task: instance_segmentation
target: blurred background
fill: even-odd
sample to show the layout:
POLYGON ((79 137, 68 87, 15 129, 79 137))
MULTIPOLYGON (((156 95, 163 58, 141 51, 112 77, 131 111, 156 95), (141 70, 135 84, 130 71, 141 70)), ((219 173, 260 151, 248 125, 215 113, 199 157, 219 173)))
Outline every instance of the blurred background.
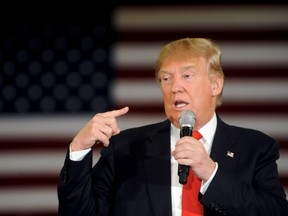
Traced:
MULTIPOLYGON (((160 90, 154 78, 154 62, 162 46, 168 42, 185 37, 207 37, 212 39, 222 47, 223 70, 226 76, 223 106, 218 110, 223 119, 229 123, 260 130, 276 138, 280 145, 280 159, 278 160, 280 180, 288 194, 288 4, 272 3, 268 4, 247 3, 219 4, 205 3, 192 3, 162 4, 132 3, 128 1, 108 4, 104 6, 75 3, 63 4, 43 1, 27 5, 23 1, 0 3, 1 10, 0 17, 0 155, 0 216, 48 216, 57 215, 58 200, 56 191, 59 173, 64 161, 67 147, 74 136, 96 113, 128 105, 131 111, 119 119, 121 130, 165 119, 160 90)), ((96 163, 99 149, 95 149, 95 161, 96 163)))

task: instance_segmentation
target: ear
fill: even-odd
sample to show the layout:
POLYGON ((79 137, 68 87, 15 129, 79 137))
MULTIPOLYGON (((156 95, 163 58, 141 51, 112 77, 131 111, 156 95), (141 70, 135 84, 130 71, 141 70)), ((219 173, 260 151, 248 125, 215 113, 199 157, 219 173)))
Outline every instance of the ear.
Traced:
POLYGON ((222 91, 224 85, 224 81, 223 77, 222 77, 217 76, 213 77, 213 79, 211 83, 212 91, 212 95, 215 96, 219 95, 222 91))

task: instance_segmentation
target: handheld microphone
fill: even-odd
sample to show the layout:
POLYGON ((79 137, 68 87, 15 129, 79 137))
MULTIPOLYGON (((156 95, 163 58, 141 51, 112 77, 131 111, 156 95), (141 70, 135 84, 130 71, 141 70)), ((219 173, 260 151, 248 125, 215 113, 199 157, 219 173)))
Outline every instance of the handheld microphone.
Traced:
MULTIPOLYGON (((192 136, 192 133, 195 122, 195 115, 192 111, 188 110, 184 110, 181 114, 180 119, 179 117, 180 127, 180 138, 184 137, 185 136, 192 136)), ((190 166, 178 164, 178 169, 179 183, 182 184, 186 184, 189 173, 190 166)))

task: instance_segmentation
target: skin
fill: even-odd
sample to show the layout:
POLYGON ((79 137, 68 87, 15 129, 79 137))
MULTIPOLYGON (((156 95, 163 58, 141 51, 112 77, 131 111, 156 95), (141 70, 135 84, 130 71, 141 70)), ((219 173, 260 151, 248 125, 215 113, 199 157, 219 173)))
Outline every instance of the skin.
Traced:
POLYGON ((116 118, 126 114, 129 110, 129 107, 124 107, 124 108, 103 113, 99 113, 94 116, 78 133, 74 138, 70 146, 71 147, 71 151, 78 151, 88 149, 92 147, 95 143, 97 144, 101 143, 105 146, 109 146, 109 140, 111 137, 120 133, 120 130, 117 123, 116 118))
MULTIPOLYGON (((193 111, 196 117, 194 129, 198 130, 206 124, 211 119, 216 107, 216 97, 220 94, 223 87, 223 78, 215 76, 208 75, 208 65, 206 59, 199 57, 164 62, 160 68, 159 75, 164 103, 165 113, 172 124, 179 128, 179 118, 183 110, 188 109, 193 111)), ((96 114, 78 133, 74 138, 71 144, 71 151, 75 151, 84 150, 92 147, 93 145, 101 143, 105 146, 109 146, 109 139, 113 136, 121 132, 117 124, 117 118, 124 115, 129 112, 129 107, 125 107, 121 109, 96 114)), ((179 164, 188 165, 200 180, 207 181, 215 168, 215 163, 206 152, 202 143, 192 137, 182 137, 177 143, 172 155, 179 164)))
MULTIPOLYGON (((196 119, 194 129, 198 130, 206 124, 212 117, 214 113, 216 105, 216 97, 220 94, 223 87, 223 79, 216 76, 208 76, 208 65, 206 59, 200 57, 183 60, 167 61, 162 64, 159 75, 164 102, 165 111, 168 118, 175 126, 179 128, 179 119, 182 111, 188 109, 194 112, 196 119)), ((179 164, 187 165, 190 166, 198 178, 203 180, 204 182, 208 180, 215 168, 215 163, 206 152, 202 143, 192 137, 182 137, 177 143, 172 155, 179 164)))

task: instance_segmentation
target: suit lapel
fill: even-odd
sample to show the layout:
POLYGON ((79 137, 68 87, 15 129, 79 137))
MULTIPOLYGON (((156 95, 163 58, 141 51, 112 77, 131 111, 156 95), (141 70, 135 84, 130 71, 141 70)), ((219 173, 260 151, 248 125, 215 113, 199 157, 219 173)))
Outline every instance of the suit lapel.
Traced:
MULTIPOLYGON (((143 166, 144 164, 147 192, 149 195, 149 201, 152 207, 152 210, 155 215, 165 215, 170 216, 172 215, 171 192, 171 169, 170 130, 170 121, 165 121, 157 128, 145 133, 146 138, 142 145, 144 145, 142 149, 145 149, 143 166)), ((235 135, 231 126, 225 124, 217 115, 217 127, 211 151, 211 158, 219 164, 219 166, 228 171, 234 171, 239 157, 240 157, 241 152, 236 143, 235 135)))
POLYGON ((147 132, 147 138, 144 144, 146 151, 145 155, 144 164, 146 178, 146 182, 147 192, 149 193, 149 197, 155 215, 172 215, 171 202, 171 166, 170 162, 171 158, 170 141, 170 121, 166 121, 161 124, 161 126, 152 132, 147 132))
POLYGON ((225 124, 217 115, 217 125, 216 132, 214 138, 210 155, 213 160, 218 163, 220 167, 225 168, 225 170, 229 170, 232 171, 235 169, 237 162, 241 154, 240 150, 236 144, 235 134, 234 134, 232 129, 230 125, 225 124))

